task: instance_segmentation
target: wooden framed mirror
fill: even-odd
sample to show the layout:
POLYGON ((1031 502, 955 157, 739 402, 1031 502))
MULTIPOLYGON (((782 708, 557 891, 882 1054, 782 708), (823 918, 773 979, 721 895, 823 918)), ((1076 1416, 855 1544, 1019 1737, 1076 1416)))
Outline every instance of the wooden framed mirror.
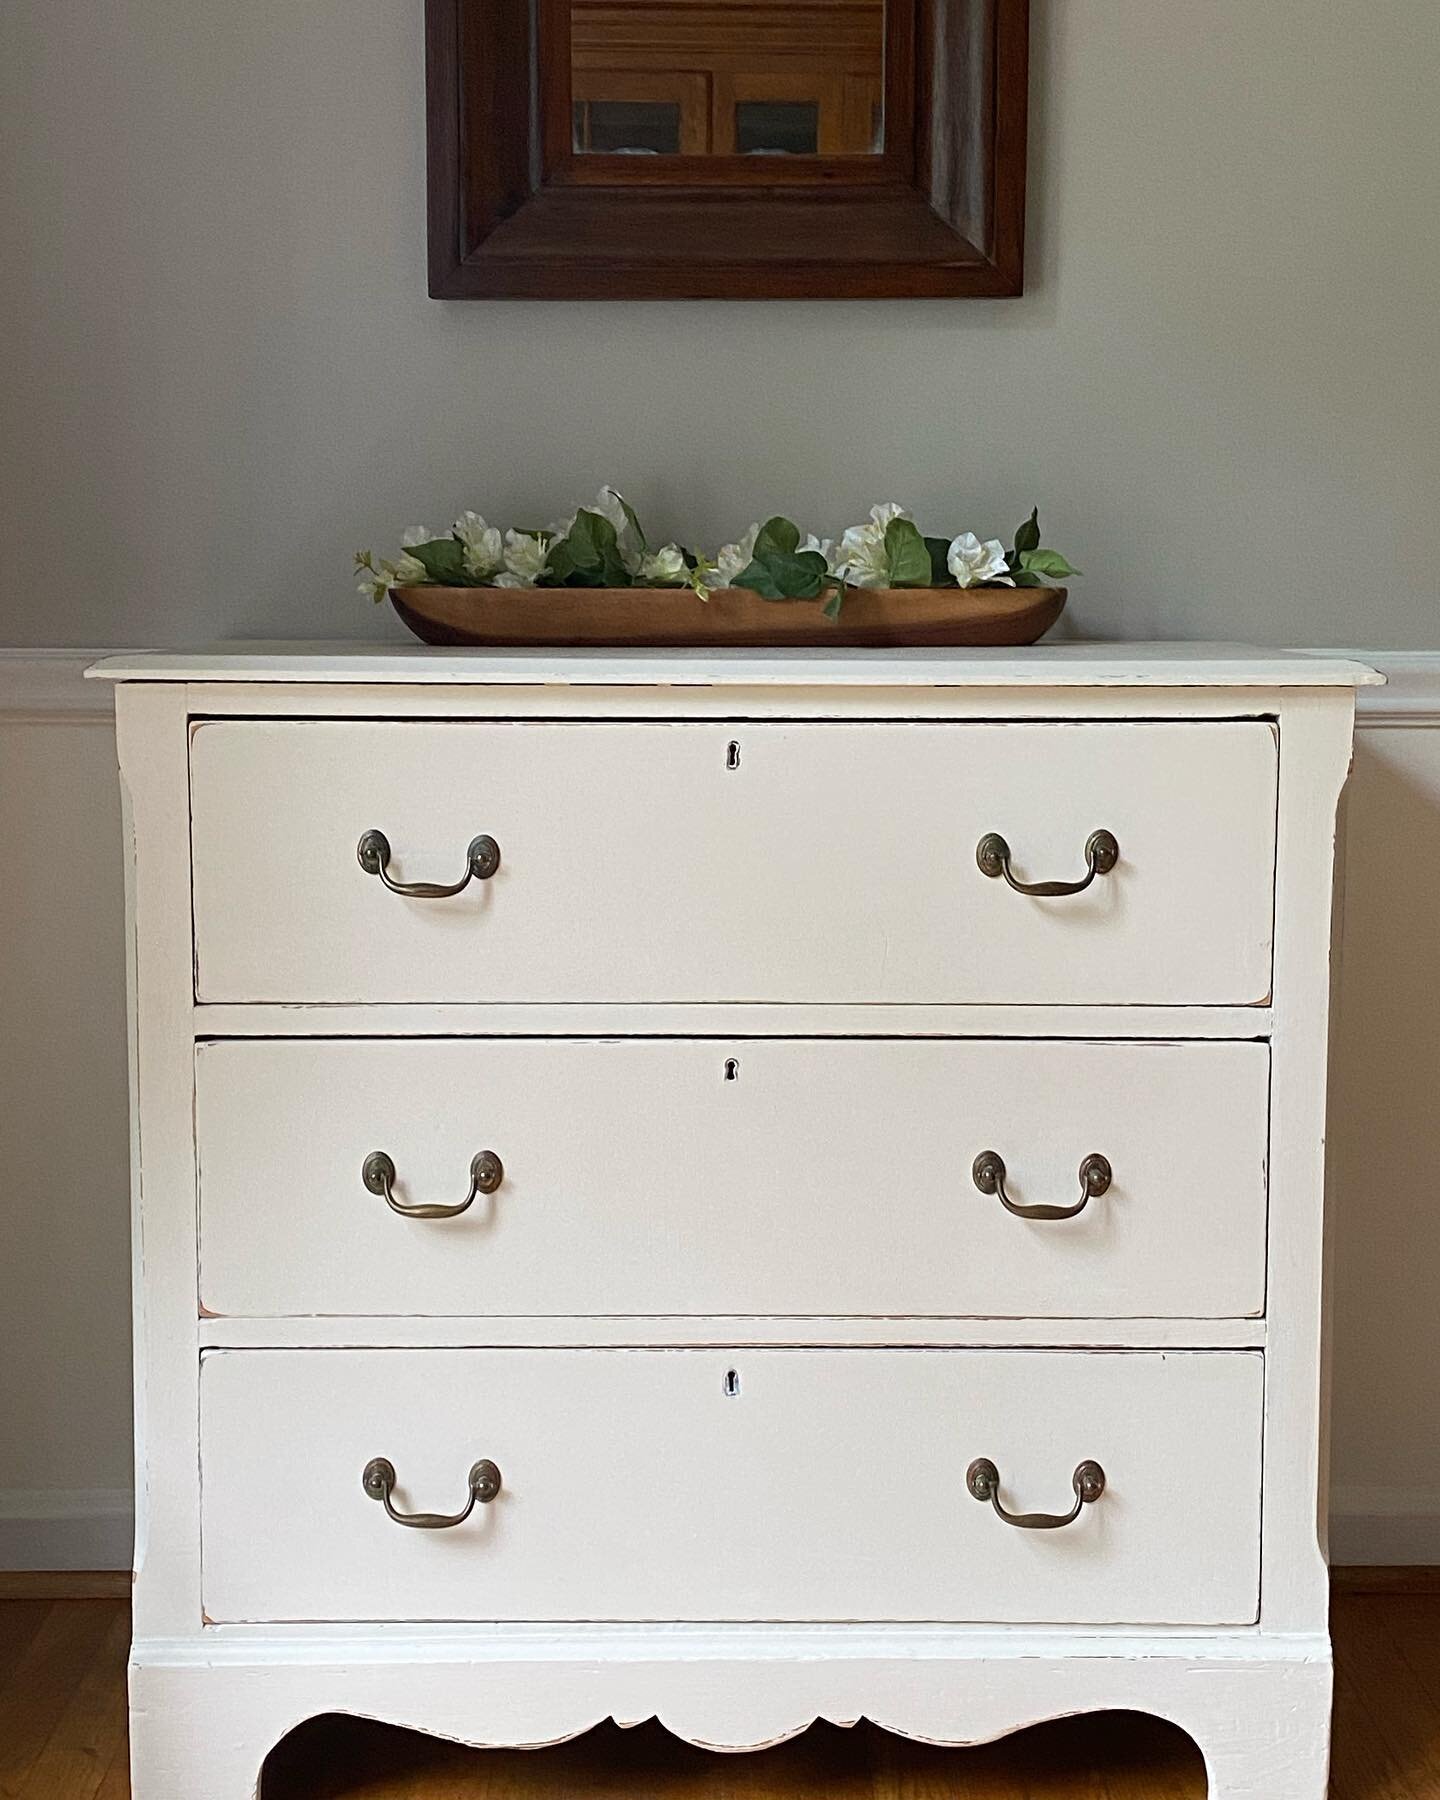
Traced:
POLYGON ((427 0, 430 293, 439 298, 843 298, 1019 294, 1023 280, 1029 0, 427 0))

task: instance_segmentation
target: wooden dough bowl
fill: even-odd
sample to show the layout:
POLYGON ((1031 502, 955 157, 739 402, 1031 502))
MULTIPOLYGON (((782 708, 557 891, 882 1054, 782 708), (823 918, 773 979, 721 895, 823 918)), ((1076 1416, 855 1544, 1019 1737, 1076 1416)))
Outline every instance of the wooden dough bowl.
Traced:
POLYGON ((427 644, 448 646, 773 647, 1015 646, 1035 643, 1054 624, 1066 604, 1066 588, 849 589, 839 620, 828 619, 820 601, 769 601, 746 589, 722 589, 703 600, 688 588, 606 590, 593 588, 499 589, 424 585, 391 589, 391 603, 408 628, 427 644))

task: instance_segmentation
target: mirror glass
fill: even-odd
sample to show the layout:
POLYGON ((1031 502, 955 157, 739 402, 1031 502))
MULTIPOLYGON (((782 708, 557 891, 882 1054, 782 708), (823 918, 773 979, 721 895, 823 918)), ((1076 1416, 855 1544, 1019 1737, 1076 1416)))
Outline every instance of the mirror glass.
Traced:
POLYGON ((573 143, 576 153, 646 156, 874 156, 884 151, 885 0, 793 0, 792 4, 734 0, 570 0, 573 143))

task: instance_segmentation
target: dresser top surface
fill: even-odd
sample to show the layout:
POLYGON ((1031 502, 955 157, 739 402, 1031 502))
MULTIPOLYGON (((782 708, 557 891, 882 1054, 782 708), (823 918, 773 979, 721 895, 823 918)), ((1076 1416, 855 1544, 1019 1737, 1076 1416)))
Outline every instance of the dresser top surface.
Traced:
POLYGON ((86 671, 92 677, 115 681, 513 687, 999 687, 1274 688, 1357 687, 1381 683, 1384 678, 1364 664, 1332 655, 1206 643, 1056 643, 1018 649, 769 650, 695 651, 657 650, 462 650, 344 643, 250 642, 191 652, 142 652, 108 658, 86 671))

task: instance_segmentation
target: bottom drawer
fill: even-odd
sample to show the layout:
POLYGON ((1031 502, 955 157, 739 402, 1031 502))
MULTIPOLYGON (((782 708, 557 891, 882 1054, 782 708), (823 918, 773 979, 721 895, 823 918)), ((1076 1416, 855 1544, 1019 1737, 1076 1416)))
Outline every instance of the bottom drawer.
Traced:
POLYGON ((211 1351, 202 1366, 203 1596, 210 1621, 913 1621, 1242 1625, 1257 1618, 1263 1358, 1259 1353, 927 1350, 343 1350, 211 1351), (1073 1473, 1087 1460, 1103 1466, 1104 1491, 1061 1530, 1010 1525, 966 1485, 977 1458, 994 1463, 1009 1512, 1060 1514, 1077 1504, 1073 1473), (470 1471, 483 1458, 499 1467, 502 1488, 458 1525, 423 1530, 395 1523, 387 1512, 451 1515, 471 1496, 470 1471), (393 1488, 361 1477, 381 1457, 394 1468, 393 1488))

